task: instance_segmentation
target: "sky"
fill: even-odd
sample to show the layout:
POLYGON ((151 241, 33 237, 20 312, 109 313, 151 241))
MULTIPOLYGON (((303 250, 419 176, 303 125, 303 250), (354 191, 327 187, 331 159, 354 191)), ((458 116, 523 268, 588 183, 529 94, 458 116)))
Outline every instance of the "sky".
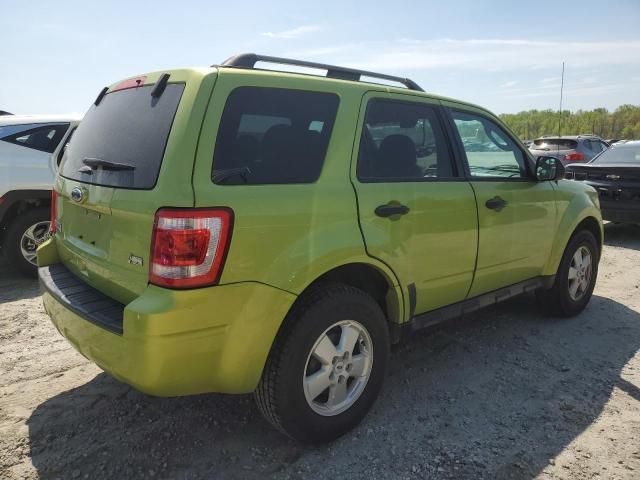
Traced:
POLYGON ((310 2, 296 0, 242 1, 141 0, 96 2, 91 0, 27 1, 3 1, 0 10, 0 109, 19 114, 47 114, 84 113, 105 84, 146 72, 181 67, 210 65, 242 52, 291 57, 377 71, 412 78, 428 92, 477 103, 497 113, 514 113, 525 109, 558 109, 562 64, 565 60, 564 108, 571 110, 605 107, 612 110, 622 104, 640 104, 640 0, 578 1, 464 0, 363 2, 326 0, 310 2))

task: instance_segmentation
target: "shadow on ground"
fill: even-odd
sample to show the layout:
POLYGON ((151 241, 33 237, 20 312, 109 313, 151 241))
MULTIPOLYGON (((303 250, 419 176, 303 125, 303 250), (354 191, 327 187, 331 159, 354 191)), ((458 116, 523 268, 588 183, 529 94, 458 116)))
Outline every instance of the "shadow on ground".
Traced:
POLYGON ((39 285, 37 279, 19 275, 10 269, 5 259, 0 256, 0 303, 9 302, 36 297, 40 295, 39 285))
POLYGON ((626 249, 640 250, 640 225, 607 223, 604 227, 605 241, 605 245, 628 248, 626 249))
POLYGON ((28 421, 32 462, 42 478, 144 478, 263 478, 267 476, 294 478, 381 478, 434 476, 438 478, 531 478, 537 474, 580 433, 598 418, 615 385, 640 400, 639 388, 620 378, 621 370, 640 348, 640 314, 612 300, 595 296, 584 314, 569 320, 548 319, 536 312, 531 296, 518 298, 414 339, 394 350, 385 390, 369 416, 359 428, 329 446, 313 448, 299 446, 272 429, 259 415, 250 396, 205 395, 191 398, 162 399, 145 396, 103 374, 81 386, 50 399, 38 406, 28 421))

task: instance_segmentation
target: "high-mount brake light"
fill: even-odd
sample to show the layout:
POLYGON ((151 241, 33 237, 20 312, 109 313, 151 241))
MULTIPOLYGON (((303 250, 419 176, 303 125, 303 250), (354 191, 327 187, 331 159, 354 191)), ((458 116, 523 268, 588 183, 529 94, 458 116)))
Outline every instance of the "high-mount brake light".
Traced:
POLYGON ((161 209, 156 212, 151 249, 149 279, 152 284, 169 288, 195 288, 217 284, 219 280, 229 246, 233 225, 233 212, 230 208, 217 207, 219 208, 169 209, 161 209))
POLYGON ((142 76, 140 77, 132 78, 124 81, 115 86, 111 91, 112 92, 133 88, 135 88, 143 86, 147 76, 142 76))

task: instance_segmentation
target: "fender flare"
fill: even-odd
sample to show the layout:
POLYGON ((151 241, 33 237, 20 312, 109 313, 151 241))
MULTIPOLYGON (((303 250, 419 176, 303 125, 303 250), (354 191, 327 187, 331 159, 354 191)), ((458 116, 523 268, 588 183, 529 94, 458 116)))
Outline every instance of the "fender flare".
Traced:
POLYGON ((576 196, 572 200, 567 208, 564 212, 556 228, 556 234, 549 257, 549 259, 543 270, 543 275, 555 275, 567 245, 579 225, 591 218, 597 223, 599 232, 597 240, 601 247, 604 241, 604 233, 601 214, 600 210, 591 202, 587 196, 576 196))

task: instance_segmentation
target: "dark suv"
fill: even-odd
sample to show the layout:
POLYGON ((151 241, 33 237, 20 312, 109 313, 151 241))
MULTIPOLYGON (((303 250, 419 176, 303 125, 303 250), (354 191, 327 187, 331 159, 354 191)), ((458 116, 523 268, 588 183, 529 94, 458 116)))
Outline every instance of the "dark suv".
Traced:
POLYGON ((559 159, 565 165, 576 162, 587 162, 593 159, 596 155, 609 148, 609 144, 596 135, 578 135, 576 136, 544 136, 533 141, 529 148, 531 152, 534 156, 551 156, 559 159))

